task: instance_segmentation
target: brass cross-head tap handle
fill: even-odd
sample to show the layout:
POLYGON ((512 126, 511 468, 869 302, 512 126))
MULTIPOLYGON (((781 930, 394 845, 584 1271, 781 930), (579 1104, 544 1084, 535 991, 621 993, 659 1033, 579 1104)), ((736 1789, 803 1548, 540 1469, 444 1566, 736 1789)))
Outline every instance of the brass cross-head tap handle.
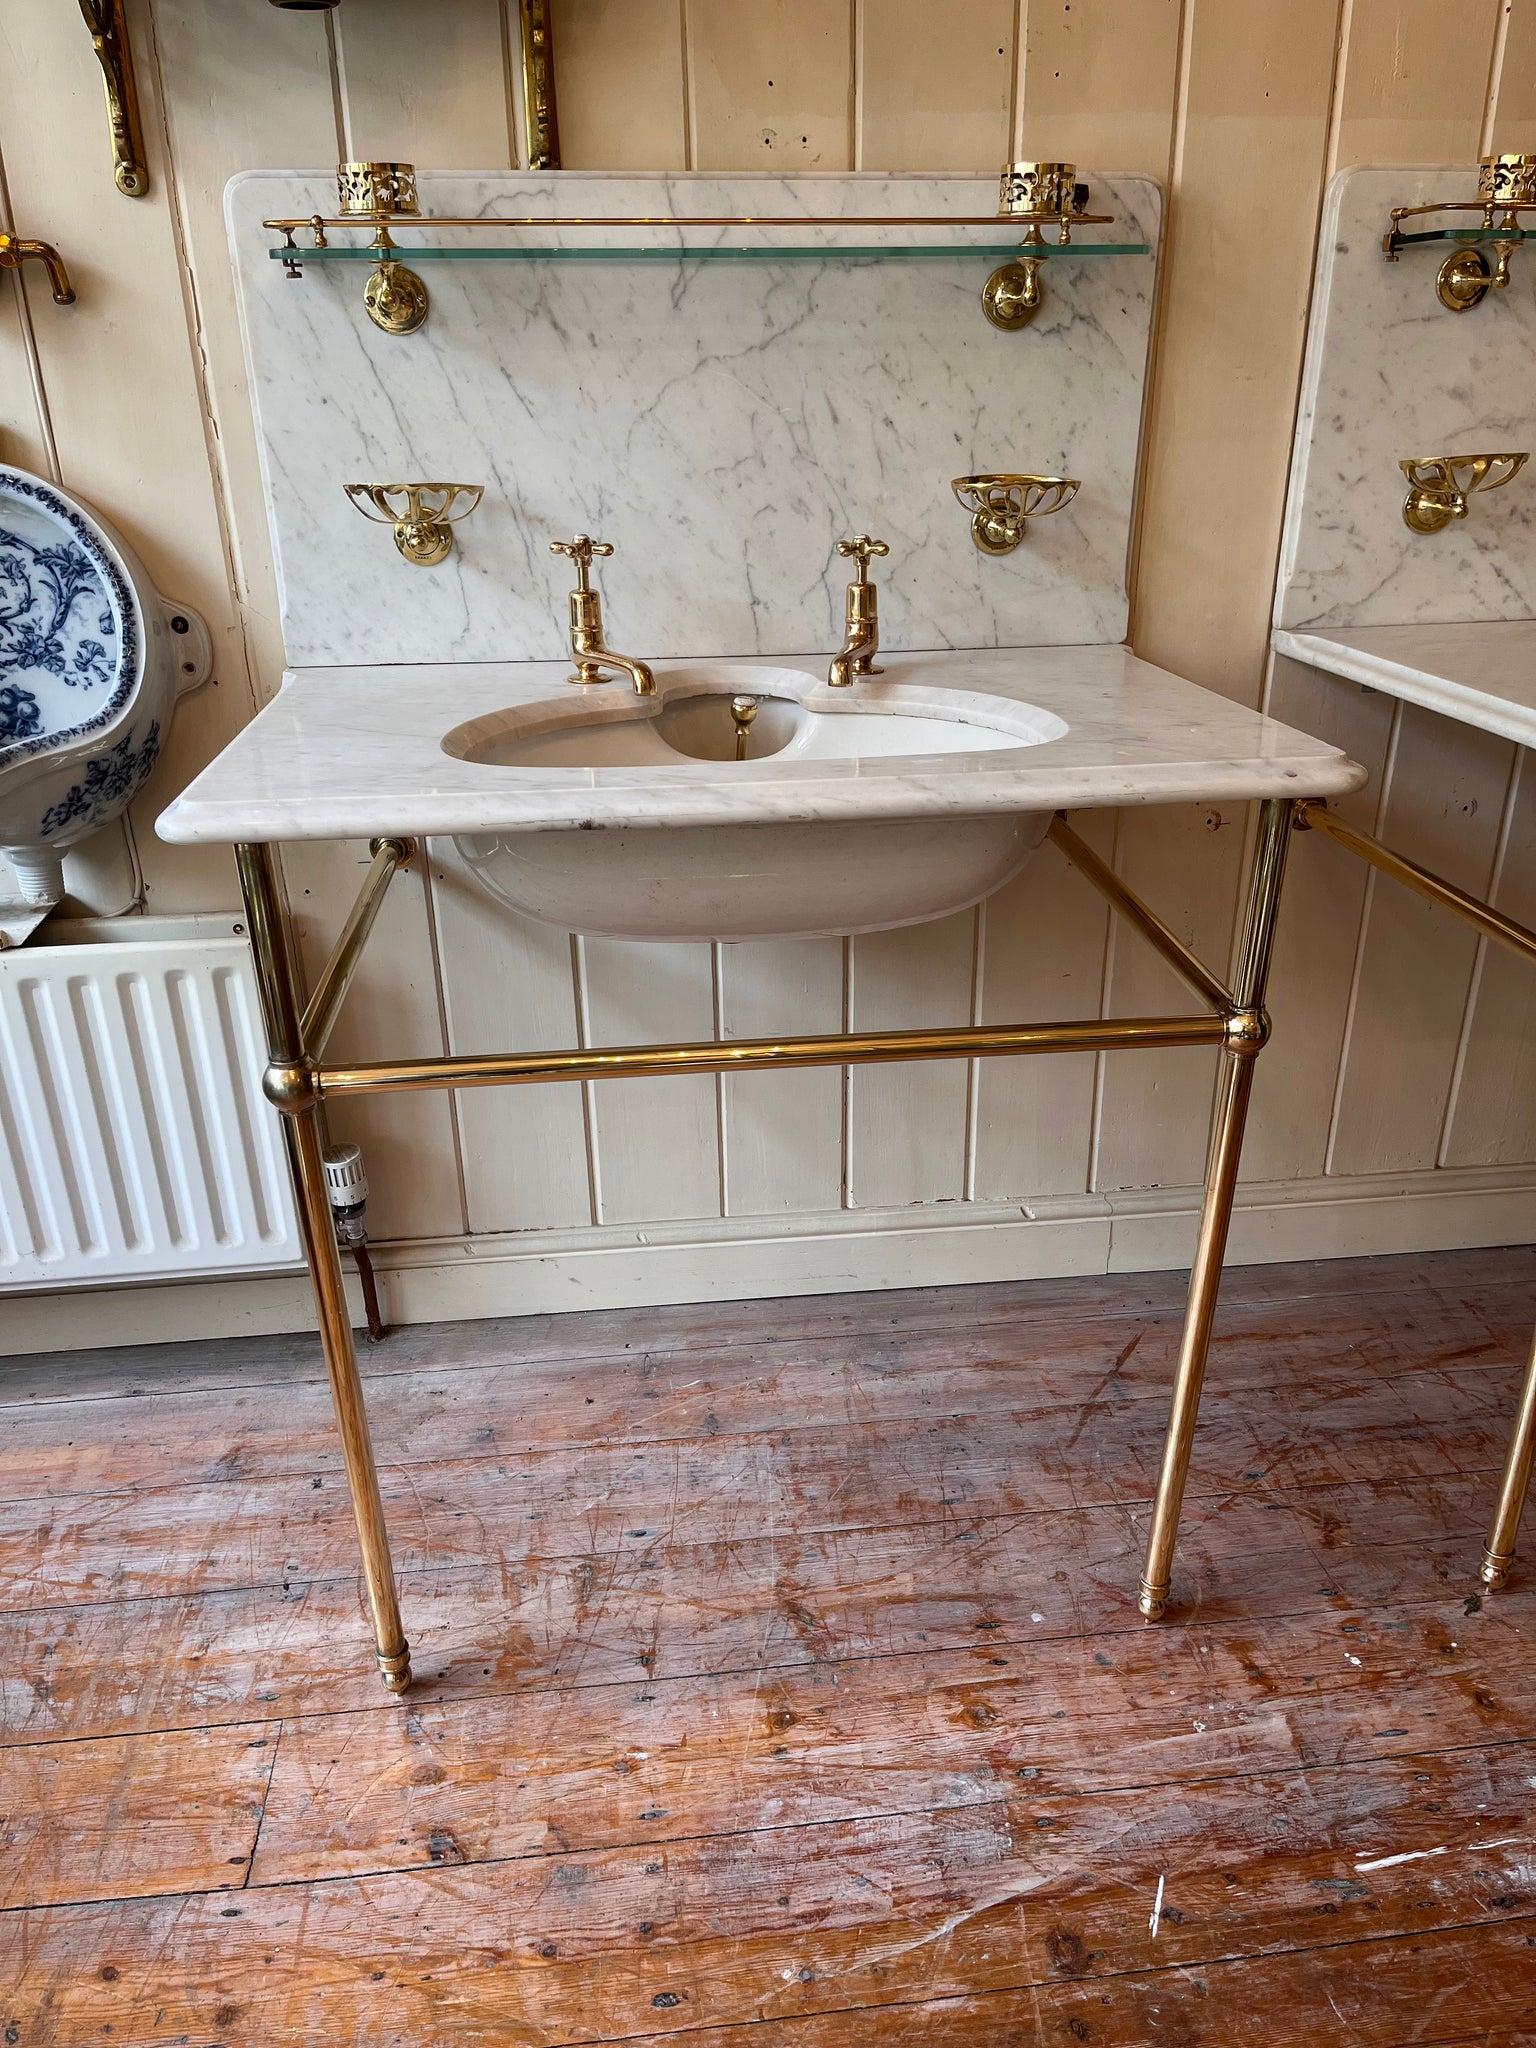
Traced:
POLYGON ((611 557, 615 551, 612 544, 595 541, 585 534, 578 534, 570 542, 558 541, 550 543, 550 552, 567 556, 576 564, 579 591, 589 591, 589 572, 592 559, 611 557))
POLYGON ((889 556, 889 547, 883 540, 873 539, 867 535, 859 535, 851 539, 836 541, 836 552, 840 557, 856 559, 856 576, 858 583, 868 582, 868 565, 871 558, 889 556))

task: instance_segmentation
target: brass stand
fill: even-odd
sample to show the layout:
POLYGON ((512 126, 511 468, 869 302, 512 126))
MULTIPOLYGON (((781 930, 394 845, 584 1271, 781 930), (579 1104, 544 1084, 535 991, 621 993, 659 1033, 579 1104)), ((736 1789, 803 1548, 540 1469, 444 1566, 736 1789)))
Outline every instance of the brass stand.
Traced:
POLYGON ((1176 1046, 1217 1046, 1222 1056, 1211 1129, 1205 1196, 1138 1606, 1150 1620, 1163 1612, 1229 1225, 1255 1058, 1270 1035, 1263 1000, 1294 805, 1287 799, 1263 803, 1235 982, 1230 991, 1057 815, 1049 831, 1054 843, 1208 1006, 1209 1015, 1090 1020, 514 1054, 452 1055, 325 1067, 320 1055, 392 877, 415 856, 410 840, 376 840, 373 865, 307 1007, 300 1012, 291 942, 281 909, 271 847, 247 844, 236 849, 269 1050, 263 1090, 283 1115, 306 1250, 363 1559, 380 1669, 390 1691, 404 1692, 411 1675, 322 1165, 322 1106, 326 1096, 573 1079, 873 1063, 917 1059, 1176 1046))
MULTIPOLYGON (((1319 830, 1359 857, 1475 927, 1484 937, 1493 939, 1526 960, 1536 962, 1536 935, 1513 919, 1349 824, 1319 801, 1310 800, 1297 805, 1297 828, 1319 830)), ((1504 1584, 1514 1557, 1516 1537, 1536 1455, 1536 1348, 1534 1344, 1504 1466, 1493 1520, 1480 1565, 1480 1579, 1491 1589, 1504 1584)))

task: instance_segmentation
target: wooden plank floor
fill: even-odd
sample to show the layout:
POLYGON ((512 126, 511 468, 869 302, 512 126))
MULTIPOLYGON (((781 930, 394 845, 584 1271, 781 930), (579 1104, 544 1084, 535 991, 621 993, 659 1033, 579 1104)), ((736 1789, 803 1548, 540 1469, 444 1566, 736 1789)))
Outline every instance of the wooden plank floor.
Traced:
POLYGON ((1148 1627, 1132 1603, 1182 1304, 1177 1276, 1143 1276, 428 1327, 399 1332, 363 1360, 419 1684, 402 1705, 381 1693, 363 1627, 348 1503, 313 1340, 277 1339, 0 1363, 0 2039, 31 2044, 453 2044, 687 2040, 691 2048, 1032 2048, 1036 2045, 1536 2042, 1536 1556, 1499 1595, 1479 1599, 1474 1568, 1536 1307, 1536 1254, 1520 1250, 1233 1271, 1223 1297, 1169 1618, 1148 1627))

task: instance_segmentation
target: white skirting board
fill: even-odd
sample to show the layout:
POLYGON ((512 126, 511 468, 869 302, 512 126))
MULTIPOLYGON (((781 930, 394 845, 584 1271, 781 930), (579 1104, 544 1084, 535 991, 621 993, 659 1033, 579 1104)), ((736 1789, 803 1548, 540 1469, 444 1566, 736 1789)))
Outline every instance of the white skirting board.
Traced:
MULTIPOLYGON (((1193 1249, 1198 1190, 1183 1187, 1103 1197, 1055 1198, 1026 1206, 961 1204, 777 1220, 757 1218, 664 1227, 426 1240, 374 1246, 387 1322, 394 1324, 605 1308, 1181 1268, 1193 1249)), ((1227 1263, 1269 1263, 1528 1243, 1536 1239, 1536 1178, 1530 1168, 1440 1169, 1410 1174, 1252 1184, 1239 1189, 1227 1263)), ((12 1298, 4 1308, 4 1355, 284 1332, 314 1327, 306 1280, 287 1275, 133 1288, 80 1289, 12 1298)))

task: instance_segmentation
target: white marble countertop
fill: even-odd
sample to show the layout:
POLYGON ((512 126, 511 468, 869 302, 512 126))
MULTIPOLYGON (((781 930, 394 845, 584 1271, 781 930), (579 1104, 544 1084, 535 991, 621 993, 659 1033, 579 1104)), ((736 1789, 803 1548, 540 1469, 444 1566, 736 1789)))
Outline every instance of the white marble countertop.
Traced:
POLYGON ((1276 631, 1272 641, 1277 652, 1491 732, 1522 745, 1536 745, 1536 619, 1513 619, 1276 631))
MULTIPOLYGON (((828 760, 703 762, 664 769, 491 766, 456 757, 443 749, 443 735, 471 720, 521 705, 568 699, 573 710, 596 697, 567 684, 568 663, 476 663, 291 670, 280 693, 160 817, 157 830, 177 843, 310 840, 395 833, 421 835, 507 831, 953 815, 1185 801, 1338 795, 1362 785, 1366 772, 1335 749, 1142 661, 1121 645, 908 654, 881 652, 884 676, 855 682, 856 700, 824 688, 827 654, 774 658, 756 666, 807 669, 820 702, 836 709, 880 708, 882 691, 893 685, 930 692, 936 705, 965 690, 1037 707, 1064 720, 1067 731, 1051 741, 979 752, 828 760)), ((660 684, 678 667, 705 673, 711 663, 655 663, 660 684)))

